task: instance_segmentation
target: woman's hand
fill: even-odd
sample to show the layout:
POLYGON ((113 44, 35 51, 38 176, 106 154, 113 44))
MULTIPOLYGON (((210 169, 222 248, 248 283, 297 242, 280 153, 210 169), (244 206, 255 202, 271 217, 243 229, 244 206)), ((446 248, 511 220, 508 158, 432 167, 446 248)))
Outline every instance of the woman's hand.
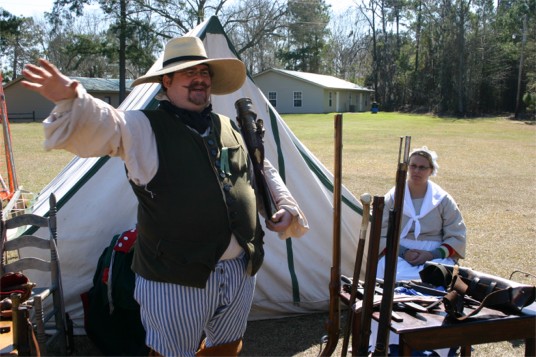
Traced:
POLYGON ((281 232, 285 231, 289 227, 292 222, 292 214, 284 209, 279 209, 271 218, 265 221, 267 228, 273 231, 277 232, 281 232))
POLYGON ((44 59, 39 59, 39 63, 41 67, 31 64, 27 64, 22 72, 26 80, 22 81, 22 85, 26 88, 42 95, 42 96, 55 103, 67 99, 72 99, 76 97, 76 87, 78 86, 78 82, 72 80, 68 77, 64 75, 51 63, 44 59))
POLYGON ((412 265, 416 266, 421 265, 428 261, 433 260, 433 254, 429 251, 414 249, 409 249, 405 252, 404 256, 404 259, 409 263, 412 265))

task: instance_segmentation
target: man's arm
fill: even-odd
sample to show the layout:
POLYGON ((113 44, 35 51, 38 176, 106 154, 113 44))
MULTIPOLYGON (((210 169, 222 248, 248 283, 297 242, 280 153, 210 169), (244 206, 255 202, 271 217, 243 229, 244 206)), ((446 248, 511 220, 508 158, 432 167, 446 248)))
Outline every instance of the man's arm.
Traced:
POLYGON ((102 101, 93 97, 86 92, 82 85, 62 74, 56 67, 46 60, 40 59, 39 63, 41 67, 30 64, 26 65, 23 73, 27 80, 22 82, 25 87, 40 94, 56 104, 49 117, 43 122, 45 137, 44 150, 60 149, 69 151, 81 157, 119 156, 124 161, 128 171, 128 177, 138 185, 146 184, 152 179, 158 167, 158 162, 155 139, 149 121, 141 111, 121 111, 102 101))
POLYGON ((279 237, 283 239, 291 237, 302 237, 309 229, 308 223, 305 215, 283 181, 279 174, 269 161, 264 159, 264 172, 268 186, 278 209, 274 217, 273 222, 266 220, 267 227, 272 230, 278 232, 279 237))

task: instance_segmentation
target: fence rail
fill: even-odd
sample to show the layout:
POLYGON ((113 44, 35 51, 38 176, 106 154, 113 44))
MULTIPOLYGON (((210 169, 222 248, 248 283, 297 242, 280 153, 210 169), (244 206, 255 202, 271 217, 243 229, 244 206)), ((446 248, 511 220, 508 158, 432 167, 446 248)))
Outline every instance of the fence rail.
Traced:
POLYGON ((36 115, 35 111, 31 111, 33 112, 17 113, 8 113, 8 118, 10 122, 19 121, 36 121, 36 115))

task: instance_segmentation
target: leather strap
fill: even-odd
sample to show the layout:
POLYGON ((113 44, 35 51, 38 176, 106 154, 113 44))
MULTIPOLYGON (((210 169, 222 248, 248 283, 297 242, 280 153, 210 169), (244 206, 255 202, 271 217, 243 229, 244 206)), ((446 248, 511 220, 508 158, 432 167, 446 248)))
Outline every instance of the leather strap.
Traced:
POLYGON ((40 357, 41 353, 38 341, 34 330, 33 325, 29 319, 26 319, 27 327, 29 329, 31 336, 31 341, 32 345, 31 347, 33 350, 34 356, 40 357))

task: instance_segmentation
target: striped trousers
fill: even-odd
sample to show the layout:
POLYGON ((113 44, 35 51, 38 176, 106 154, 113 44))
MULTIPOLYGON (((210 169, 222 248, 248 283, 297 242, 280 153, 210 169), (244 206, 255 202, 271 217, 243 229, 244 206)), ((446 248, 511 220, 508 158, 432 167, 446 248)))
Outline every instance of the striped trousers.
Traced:
POLYGON ((220 261, 208 279, 206 287, 202 289, 175 284, 149 281, 136 274, 136 280, 134 296, 140 306, 141 319, 146 331, 146 343, 148 347, 164 356, 194 356, 204 333, 206 337, 206 347, 228 343, 242 338, 246 329, 248 315, 251 307, 255 285, 255 278, 246 273, 246 259, 243 255, 241 258, 220 261))

